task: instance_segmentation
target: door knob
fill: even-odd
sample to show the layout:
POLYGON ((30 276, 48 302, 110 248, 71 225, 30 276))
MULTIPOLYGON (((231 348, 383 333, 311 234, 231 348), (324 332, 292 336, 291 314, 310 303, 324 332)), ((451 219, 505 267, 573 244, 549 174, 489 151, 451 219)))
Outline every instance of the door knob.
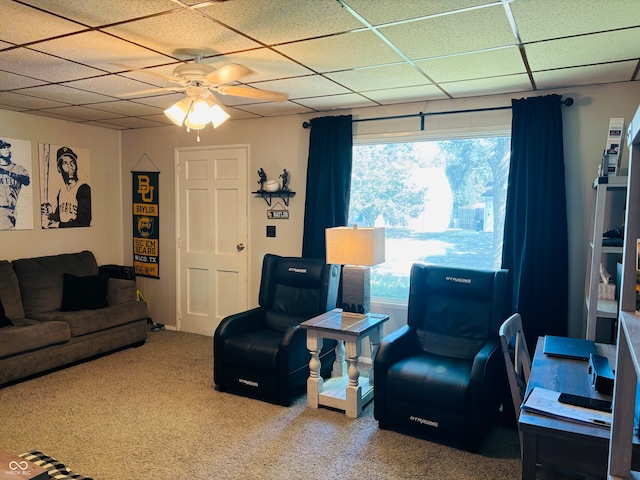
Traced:
POLYGON ((243 243, 239 243, 236 247, 238 252, 241 252, 245 247, 243 243))

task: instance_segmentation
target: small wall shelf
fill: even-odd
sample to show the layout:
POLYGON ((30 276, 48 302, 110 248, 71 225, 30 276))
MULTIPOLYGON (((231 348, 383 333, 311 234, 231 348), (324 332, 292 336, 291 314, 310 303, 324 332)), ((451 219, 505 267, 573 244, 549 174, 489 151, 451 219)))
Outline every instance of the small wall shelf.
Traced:
POLYGON ((279 198, 283 200, 286 206, 288 206, 290 197, 296 196, 294 195, 297 193, 289 190, 281 190, 273 192, 269 192, 264 190, 260 191, 256 191, 252 193, 263 198, 269 207, 272 205, 272 198, 274 197, 279 198))

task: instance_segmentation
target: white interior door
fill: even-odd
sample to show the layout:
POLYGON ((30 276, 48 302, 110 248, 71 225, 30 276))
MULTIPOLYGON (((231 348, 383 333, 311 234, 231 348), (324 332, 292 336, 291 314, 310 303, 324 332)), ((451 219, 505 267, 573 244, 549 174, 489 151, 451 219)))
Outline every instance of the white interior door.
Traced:
POLYGON ((247 239, 247 179, 248 147, 208 147, 177 149, 177 159, 178 271, 178 330, 212 336, 221 320, 227 315, 246 310, 248 293, 247 270, 248 266, 247 239))

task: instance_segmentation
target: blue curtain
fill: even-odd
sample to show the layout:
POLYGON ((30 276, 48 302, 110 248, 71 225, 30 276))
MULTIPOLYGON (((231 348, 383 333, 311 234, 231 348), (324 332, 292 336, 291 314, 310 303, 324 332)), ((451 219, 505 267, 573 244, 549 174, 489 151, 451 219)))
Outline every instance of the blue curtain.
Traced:
POLYGON ((347 225, 350 194, 352 163, 352 115, 314 118, 310 121, 311 127, 306 188, 302 257, 326 259, 325 244, 325 228, 330 227, 347 225))
POLYGON ((511 157, 505 219, 502 267, 509 269, 512 288, 510 310, 522 314, 524 329, 530 351, 535 347, 538 336, 549 334, 563 336, 567 335, 568 295, 568 247, 562 116, 560 95, 549 95, 512 101, 511 157))

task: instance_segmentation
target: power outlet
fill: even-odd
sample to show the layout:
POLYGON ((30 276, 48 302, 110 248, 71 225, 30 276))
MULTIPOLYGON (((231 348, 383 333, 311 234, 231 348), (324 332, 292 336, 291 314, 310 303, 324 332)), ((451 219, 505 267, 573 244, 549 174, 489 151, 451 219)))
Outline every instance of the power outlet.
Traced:
POLYGON ((266 237, 276 237, 276 226, 266 226, 266 237))

